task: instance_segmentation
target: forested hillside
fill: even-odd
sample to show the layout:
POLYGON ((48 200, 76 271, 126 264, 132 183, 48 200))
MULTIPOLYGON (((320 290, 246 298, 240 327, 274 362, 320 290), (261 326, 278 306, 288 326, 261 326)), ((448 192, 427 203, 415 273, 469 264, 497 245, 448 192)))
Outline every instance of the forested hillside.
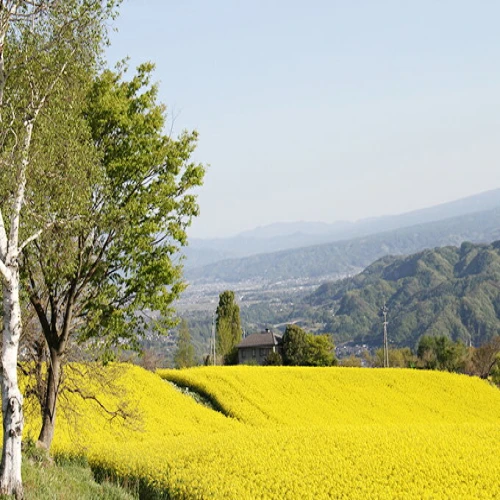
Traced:
POLYGON ((406 346, 415 347, 421 335, 445 335, 468 344, 478 345, 500 333, 500 240, 490 245, 476 245, 464 242, 460 247, 447 247, 424 251, 407 257, 387 256, 375 262, 357 276, 339 281, 324 284, 305 300, 307 307, 320 311, 327 320, 324 329, 333 333, 337 341, 352 340, 380 345, 382 341, 380 307, 386 302, 389 309, 389 337, 394 346, 406 346))
MULTIPOLYGON (((315 222, 288 222, 276 223, 256 228, 228 238, 204 239, 190 238, 189 246, 184 249, 186 257, 185 266, 190 269, 233 258, 242 258, 257 254, 276 252, 289 249, 317 245, 367 236, 411 226, 433 222, 478 212, 488 211, 500 207, 500 189, 496 189, 438 205, 401 214, 362 219, 355 222, 345 221, 337 221, 333 223, 315 222)), ((332 214, 325 214, 326 218, 332 214)))
POLYGON ((492 210, 474 213, 430 223, 422 224, 350 240, 253 256, 241 259, 226 260, 204 267, 188 270, 186 274, 189 281, 212 282, 219 280, 235 283, 252 279, 274 281, 308 278, 313 279, 351 274, 359 271, 377 259, 388 254, 399 255, 410 254, 428 248, 449 245, 460 245, 463 241, 482 242, 490 242, 500 238, 500 207, 492 210))

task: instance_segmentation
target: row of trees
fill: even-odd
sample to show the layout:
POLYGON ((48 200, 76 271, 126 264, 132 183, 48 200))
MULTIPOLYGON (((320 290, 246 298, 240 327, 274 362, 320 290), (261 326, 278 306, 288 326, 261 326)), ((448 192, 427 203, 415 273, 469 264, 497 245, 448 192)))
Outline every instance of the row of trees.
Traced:
POLYGON ((49 449, 54 432, 58 396, 64 384, 64 365, 70 358, 72 344, 77 341, 94 350, 91 356, 111 357, 116 347, 139 348, 139 338, 152 329, 165 333, 172 324, 172 302, 184 288, 178 251, 186 242, 186 228, 199 210, 191 189, 202 184, 204 168, 190 159, 197 142, 196 132, 182 133, 177 139, 164 134, 166 109, 157 99, 157 87, 151 83, 153 64, 143 64, 129 80, 124 64, 115 71, 102 69, 102 56, 109 20, 115 15, 119 1, 75 0, 0 0, 0 274, 2 281, 3 321, 2 374, 3 448, 0 476, 0 493, 23 497, 21 474, 21 438, 23 427, 23 397, 18 387, 17 370, 21 338, 36 359, 42 420, 39 442, 49 449), (38 325, 29 339, 23 336, 22 320, 24 306, 33 308, 38 325), (148 317, 148 310, 159 311, 154 318, 148 317))
POLYGON ((442 370, 465 373, 487 379, 491 376, 500 384, 500 336, 495 336, 489 341, 476 348, 472 347, 468 348, 461 342, 455 342, 444 336, 430 337, 432 336, 423 336, 418 345, 417 354, 420 364, 423 368, 442 370))
MULTIPOLYGON (((469 374, 485 379, 492 378, 496 383, 500 383, 500 336, 495 336, 491 340, 476 348, 465 346, 461 341, 455 342, 445 336, 424 336, 420 339, 415 353, 409 348, 389 349, 389 367, 420 368, 434 370, 439 370, 469 374)), ((362 358, 353 356, 340 360, 340 366, 360 366, 364 364, 374 367, 384 367, 384 354, 383 349, 377 349, 373 355, 365 354, 362 358)))
MULTIPOLYGON (((455 342, 443 335, 433 336, 425 335, 420 338, 415 354, 410 348, 389 349, 389 366, 419 368, 460 372, 487 378, 500 372, 500 336, 496 336, 490 341, 477 348, 467 348, 461 341, 455 342)), ((335 348, 330 336, 307 333, 296 325, 287 325, 283 338, 282 354, 271 352, 266 364, 297 366, 330 366, 338 363, 335 357, 335 348)), ((217 353, 225 364, 235 364, 237 360, 237 345, 241 340, 240 310, 235 300, 234 291, 225 291, 219 295, 219 302, 216 312, 217 353)), ((340 364, 344 366, 361 366, 384 367, 384 349, 377 349, 373 355, 366 354, 361 358, 352 356, 341 360, 340 364)), ((193 357, 188 354, 192 348, 186 325, 179 337, 179 345, 176 357, 176 366, 181 367, 194 365, 193 357)))

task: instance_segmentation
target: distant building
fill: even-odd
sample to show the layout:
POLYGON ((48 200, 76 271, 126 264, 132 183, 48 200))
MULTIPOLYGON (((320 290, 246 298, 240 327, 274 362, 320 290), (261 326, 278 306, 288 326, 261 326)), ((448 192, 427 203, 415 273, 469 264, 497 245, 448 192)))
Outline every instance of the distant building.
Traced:
POLYGON ((270 352, 276 352, 281 354, 282 350, 282 335, 274 333, 268 329, 258 333, 251 334, 243 339, 237 346, 238 350, 238 364, 254 364, 263 365, 270 352))

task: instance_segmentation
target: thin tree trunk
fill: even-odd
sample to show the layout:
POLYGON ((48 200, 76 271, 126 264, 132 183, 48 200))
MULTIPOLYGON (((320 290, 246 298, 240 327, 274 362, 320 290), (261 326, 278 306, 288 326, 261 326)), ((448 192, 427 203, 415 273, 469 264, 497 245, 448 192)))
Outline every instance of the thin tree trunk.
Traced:
MULTIPOLYGON (((3 98, 5 85, 6 81, 5 74, 5 65, 3 52, 4 52, 5 33, 6 32, 0 31, 0 108, 3 103, 3 98)), ((1 23, 1 18, 0 21, 1 23)), ((1 119, 1 114, 0 117, 1 119)))
POLYGON ((42 427, 38 439, 38 444, 46 449, 50 448, 54 435, 56 416, 57 400, 61 376, 61 360, 57 351, 50 348, 50 362, 47 368, 47 381, 42 410, 42 427))
POLYGON ((23 498, 23 490, 21 474, 21 442, 23 427, 23 399, 18 387, 17 372, 17 363, 19 340, 22 328, 19 295, 19 273, 16 264, 7 266, 10 272, 10 280, 4 280, 3 293, 3 301, 4 323, 2 353, 2 400, 3 422, 3 444, 0 481, 0 494, 14 494, 17 499, 23 498))
POLYGON ((20 215, 26 187, 26 172, 29 161, 29 151, 33 128, 33 120, 25 122, 26 132, 22 155, 22 163, 19 173, 17 193, 13 205, 10 231, 8 239, 5 229, 3 215, 0 209, 0 270, 3 280, 3 306, 4 320, 2 355, 2 401, 3 423, 3 438, 2 459, 0 467, 0 494, 14 494, 17 499, 23 498, 23 490, 21 474, 21 443, 23 427, 23 398, 18 386, 17 372, 18 350, 22 327, 19 288, 19 265, 18 261, 19 253, 23 246, 19 244, 20 215))

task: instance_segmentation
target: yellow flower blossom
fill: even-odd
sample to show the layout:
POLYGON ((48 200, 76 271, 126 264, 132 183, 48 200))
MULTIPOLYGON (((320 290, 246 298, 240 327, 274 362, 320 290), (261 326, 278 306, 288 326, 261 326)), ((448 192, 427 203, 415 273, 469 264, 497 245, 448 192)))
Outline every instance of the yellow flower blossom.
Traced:
MULTIPOLYGON (((393 369, 266 367, 206 367, 183 370, 161 370, 156 375, 133 366, 124 366, 119 381, 137 407, 141 419, 124 426, 119 422, 110 424, 103 414, 92 410, 75 397, 71 403, 78 412, 76 433, 70 419, 60 414, 53 447, 55 452, 69 454, 84 453, 95 471, 181 499, 407 499, 500 499, 500 391, 479 379, 448 373, 393 369), (193 388, 215 400, 228 416, 204 406, 178 391, 162 379, 193 388)), ((111 407, 119 402, 108 395, 105 403, 111 407)))

